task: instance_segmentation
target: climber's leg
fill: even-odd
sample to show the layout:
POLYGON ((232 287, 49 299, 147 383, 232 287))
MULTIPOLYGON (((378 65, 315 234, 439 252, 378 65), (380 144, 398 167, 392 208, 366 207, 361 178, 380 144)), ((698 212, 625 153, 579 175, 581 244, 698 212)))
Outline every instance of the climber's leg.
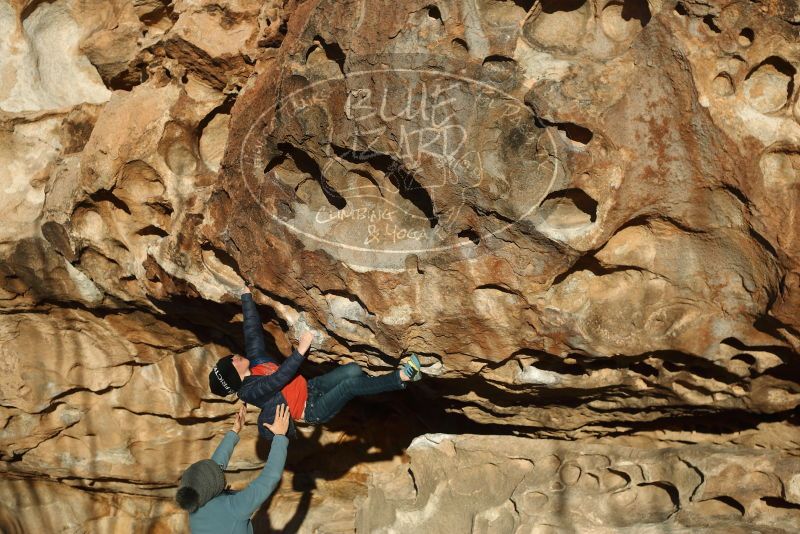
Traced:
POLYGON ((313 384, 314 388, 318 394, 322 394, 326 393, 342 382, 349 379, 366 375, 357 363, 352 362, 347 364, 339 366, 335 369, 321 376, 309 380, 309 385, 313 384))
MULTIPOLYGON (((361 371, 359 375, 338 381, 334 386, 323 392, 321 388, 317 390, 320 379, 324 379, 327 375, 308 381, 308 399, 306 405, 304 418, 308 423, 317 424, 326 422, 334 416, 352 399, 358 396, 372 395, 390 391, 405 389, 405 383, 400 377, 401 370, 385 375, 374 377, 368 376, 361 371)), ((330 385, 332 381, 323 380, 322 387, 330 385)))

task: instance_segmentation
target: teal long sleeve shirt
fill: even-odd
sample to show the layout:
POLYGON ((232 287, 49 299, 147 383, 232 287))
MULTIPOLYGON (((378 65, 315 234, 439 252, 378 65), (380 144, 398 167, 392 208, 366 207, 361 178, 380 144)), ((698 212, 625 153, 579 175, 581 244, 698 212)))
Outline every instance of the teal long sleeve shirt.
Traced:
MULTIPOLYGON (((280 482, 287 454, 288 438, 278 434, 273 440, 267 461, 259 476, 240 492, 225 492, 217 496, 195 512, 188 516, 192 534, 253 534, 253 529, 250 519, 253 514, 271 494, 280 482)), ((213 454, 211 459, 221 466, 225 470, 234 449, 239 440, 239 435, 229 430, 213 454)))

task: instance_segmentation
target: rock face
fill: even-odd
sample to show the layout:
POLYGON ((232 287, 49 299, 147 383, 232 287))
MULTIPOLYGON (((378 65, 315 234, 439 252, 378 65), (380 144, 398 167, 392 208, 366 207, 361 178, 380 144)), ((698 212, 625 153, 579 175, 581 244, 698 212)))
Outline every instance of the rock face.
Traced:
POLYGON ((221 193, 210 200, 214 220, 227 220, 225 239, 210 239, 230 251, 239 271, 279 298, 300 305, 303 321, 337 331, 326 351, 353 353, 353 347, 370 347, 367 359, 390 365, 401 350, 422 352, 440 377, 470 382, 473 395, 446 395, 470 420, 567 431, 595 424, 619 424, 684 411, 688 406, 775 414, 791 410, 799 403, 794 356, 798 351, 796 215, 798 193, 791 153, 800 130, 791 108, 796 47, 786 20, 763 17, 762 7, 738 3, 717 7, 636 3, 536 3, 528 12, 513 3, 397 5, 389 17, 364 15, 385 9, 365 1, 356 9, 348 3, 308 4, 297 11, 280 55, 237 101, 221 175, 221 193), (522 400, 537 397, 541 386, 584 392, 582 405, 564 410, 522 400), (717 70, 732 79, 731 94, 718 94, 717 70), (247 253, 260 247, 271 260, 247 253), (733 75, 730 61, 742 63, 733 75))
MULTIPOLYGON (((734 529, 789 532, 797 520, 796 410, 800 400, 800 83, 799 7, 794 2, 625 0, 380 2, 223 0, 57 1, 0 0, 0 173, 5 208, 0 212, 0 373, 0 531, 177 531, 186 519, 169 501, 183 468, 212 451, 236 407, 209 394, 205 377, 216 358, 242 349, 239 308, 230 288, 252 282, 272 350, 285 353, 304 328, 317 333, 305 374, 315 375, 340 362, 355 361, 372 373, 387 372, 407 350, 419 353, 429 376, 408 393, 359 402, 328 427, 305 430, 293 448, 284 485, 257 521, 260 530, 353 531, 359 499, 368 494, 357 521, 363 530, 408 531, 412 521, 445 532, 453 524, 488 532, 558 529, 734 529), (404 476, 405 447, 421 433, 494 433, 495 437, 417 439, 408 452, 417 487, 404 476), (497 502, 458 492, 481 478, 496 485, 497 502), (574 481, 562 490, 547 485, 563 475, 574 481), (534 523, 524 515, 542 507, 547 518, 534 523), (580 505, 590 494, 599 504, 591 513, 580 505), (451 513, 427 517, 427 509, 440 506, 451 513)), ((230 480, 240 486, 253 476, 267 454, 249 426, 233 459, 230 480)))
POLYGON ((703 445, 644 450, 616 446, 511 437, 431 434, 416 438, 408 449, 411 464, 373 478, 368 496, 359 511, 359 532, 517 532, 521 533, 580 532, 793 532, 800 520, 800 461, 792 454, 703 445))

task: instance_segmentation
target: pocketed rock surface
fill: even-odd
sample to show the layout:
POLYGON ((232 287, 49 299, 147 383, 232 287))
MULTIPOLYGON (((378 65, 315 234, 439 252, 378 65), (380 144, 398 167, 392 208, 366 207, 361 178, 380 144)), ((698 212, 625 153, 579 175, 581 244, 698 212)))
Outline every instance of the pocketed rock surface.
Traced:
MULTIPOLYGON (((0 0, 0 177, 4 200, 0 220, 0 530, 11 532, 172 532, 185 528, 186 518, 170 501, 183 468, 209 454, 231 422, 237 406, 210 394, 206 377, 216 358, 242 350, 241 317, 232 289, 251 282, 271 351, 284 354, 307 327, 317 333, 304 374, 311 376, 353 360, 373 374, 390 371, 407 351, 419 354, 428 376, 405 392, 359 401, 324 428, 302 428, 279 492, 257 516, 257 529, 320 532, 380 531, 497 532, 628 531, 793 532, 800 523, 798 489, 800 374, 800 9, 796 2, 623 0, 387 2, 208 0, 0 0)), ((256 475, 269 448, 256 440, 253 407, 228 473, 235 488, 256 475)))
POLYGON ((383 473, 373 478, 368 497, 359 510, 359 530, 365 532, 537 532, 791 532, 800 517, 797 507, 800 496, 800 461, 795 455, 710 445, 687 445, 679 447, 638 449, 621 446, 497 436, 427 434, 414 440, 408 449, 410 467, 402 466, 393 472, 383 473))

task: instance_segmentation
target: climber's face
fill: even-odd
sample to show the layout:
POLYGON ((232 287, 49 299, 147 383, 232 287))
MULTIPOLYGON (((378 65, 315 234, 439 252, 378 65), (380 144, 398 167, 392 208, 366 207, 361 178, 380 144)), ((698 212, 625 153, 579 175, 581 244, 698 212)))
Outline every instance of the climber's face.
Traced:
POLYGON ((233 365, 240 375, 241 376, 246 375, 249 368, 249 360, 246 358, 235 354, 232 358, 233 365))

